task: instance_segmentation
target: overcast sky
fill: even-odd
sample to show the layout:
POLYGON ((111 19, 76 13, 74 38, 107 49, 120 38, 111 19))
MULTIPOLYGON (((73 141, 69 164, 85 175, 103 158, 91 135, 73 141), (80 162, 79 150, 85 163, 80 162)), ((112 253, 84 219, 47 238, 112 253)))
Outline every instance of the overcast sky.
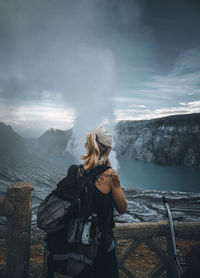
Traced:
POLYGON ((155 118, 175 114, 200 112, 200 0, 194 0, 53 0, 0 0, 0 121, 11 126, 22 135, 29 137, 37 137, 50 127, 65 129, 71 128, 75 123, 79 128, 89 122, 91 127, 102 122, 130 119, 134 120, 155 118))

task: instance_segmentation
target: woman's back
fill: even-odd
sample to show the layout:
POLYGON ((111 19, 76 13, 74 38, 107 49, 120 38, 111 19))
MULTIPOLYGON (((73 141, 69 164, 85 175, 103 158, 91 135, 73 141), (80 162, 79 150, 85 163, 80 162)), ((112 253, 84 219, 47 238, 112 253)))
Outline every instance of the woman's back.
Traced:
MULTIPOLYGON (((114 227, 113 210, 113 204, 112 193, 108 188, 107 179, 103 177, 108 174, 108 170, 110 173, 110 169, 108 169, 97 177, 93 184, 93 194, 94 212, 96 212, 98 217, 98 222, 102 231, 106 231, 106 233, 112 234, 112 228, 114 227)), ((87 177, 88 170, 87 172, 85 171, 83 165, 79 170, 79 176, 86 175, 87 177)))

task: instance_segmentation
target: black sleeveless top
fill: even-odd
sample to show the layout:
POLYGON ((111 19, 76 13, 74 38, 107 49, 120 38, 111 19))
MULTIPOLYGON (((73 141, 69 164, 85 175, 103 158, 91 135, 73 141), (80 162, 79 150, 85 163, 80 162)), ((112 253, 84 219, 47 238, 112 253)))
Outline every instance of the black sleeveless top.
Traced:
POLYGON ((94 191, 93 195, 95 207, 95 212, 97 213, 99 221, 99 223, 103 230, 105 230, 106 225, 108 225, 108 231, 111 231, 114 226, 113 213, 112 192, 111 194, 111 192, 107 194, 104 193, 99 190, 94 183, 94 191))

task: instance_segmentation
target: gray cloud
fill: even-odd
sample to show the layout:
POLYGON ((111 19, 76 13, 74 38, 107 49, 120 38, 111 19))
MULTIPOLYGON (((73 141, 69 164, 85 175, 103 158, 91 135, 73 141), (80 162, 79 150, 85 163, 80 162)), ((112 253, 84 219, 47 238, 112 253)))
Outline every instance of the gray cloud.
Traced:
POLYGON ((155 102, 155 107, 162 103, 166 106, 166 104, 170 106, 174 103, 177 103, 181 101, 190 101, 200 98, 200 50, 199 48, 187 51, 181 53, 176 60, 172 69, 167 75, 152 75, 150 80, 142 82, 138 81, 136 88, 132 90, 133 98, 120 98, 115 100, 119 103, 129 102, 134 104, 134 102, 142 104, 148 106, 152 106, 152 102, 155 102))
POLYGON ((196 101, 187 103, 180 103, 176 106, 172 107, 164 107, 153 109, 145 109, 140 111, 136 109, 117 109, 115 112, 117 121, 118 120, 140 120, 145 119, 147 120, 155 118, 163 117, 175 114, 182 114, 199 113, 200 109, 200 100, 196 101))
POLYGON ((74 79, 81 78, 82 68, 85 67, 89 75, 94 74, 96 64, 91 68, 87 68, 88 65, 81 59, 85 55, 84 50, 88 47, 98 52, 111 51, 116 63, 115 69, 120 77, 119 83, 124 84, 129 79, 128 74, 127 66, 130 65, 132 73, 130 78, 136 78, 144 69, 148 67, 148 62, 152 59, 152 55, 148 41, 149 35, 147 30, 141 28, 140 21, 140 11, 138 6, 135 1, 127 1, 126 5, 120 1, 100 1, 94 0, 80 1, 38 1, 40 0, 32 1, 18 0, 14 2, 12 1, 1 2, 0 7, 2 22, 1 34, 8 34, 4 41, 4 47, 1 52, 4 58, 0 68, 1 78, 1 92, 6 98, 14 101, 18 101, 34 97, 40 97, 43 89, 54 91, 60 90, 69 99, 81 94, 78 90, 74 89, 74 83, 77 88, 77 83, 74 79), (5 65, 8 67, 5 71, 5 65))
MULTIPOLYGON (((36 130, 40 119, 37 105, 42 109, 41 116, 44 128, 49 124, 53 125, 49 112, 43 117, 44 108, 47 104, 57 116, 63 108, 69 111, 74 109, 77 120, 77 130, 81 129, 80 121, 85 123, 90 119, 89 127, 109 118, 112 122, 114 109, 126 110, 126 105, 132 106, 135 110, 144 112, 141 116, 158 107, 176 107, 177 103, 197 100, 199 95, 199 50, 194 47, 197 42, 197 36, 192 37, 189 45, 188 34, 184 33, 183 21, 179 16, 184 12, 179 10, 174 1, 167 1, 164 14, 160 2, 156 0, 152 1, 152 6, 146 1, 119 0, 115 1, 101 0, 58 0, 33 0, 0 1, 0 34, 1 38, 0 53, 0 82, 1 120, 13 124, 19 128, 20 123, 30 129, 36 130), (172 38, 178 35, 186 42, 181 48, 177 41, 173 43, 172 38), (119 98, 132 98, 131 102, 112 101, 119 98), (23 121, 18 111, 24 111, 28 121, 23 121), (25 107, 29 107, 30 113, 27 114, 25 107), (163 29, 167 32, 164 40, 163 29), (33 114, 31 118, 31 109, 36 110, 33 114), (171 12, 172 5, 174 7, 173 16, 171 12)), ((189 29, 198 30, 199 22, 196 16, 198 9, 192 10, 194 6, 194 1, 190 4, 183 4, 184 11, 188 13, 187 24, 189 29), (194 14, 195 19, 191 19, 194 14)), ((69 126, 70 120, 63 118, 63 125, 69 126)), ((127 117, 134 116, 132 111, 127 117)), ((54 120, 55 126, 59 120, 54 120)))

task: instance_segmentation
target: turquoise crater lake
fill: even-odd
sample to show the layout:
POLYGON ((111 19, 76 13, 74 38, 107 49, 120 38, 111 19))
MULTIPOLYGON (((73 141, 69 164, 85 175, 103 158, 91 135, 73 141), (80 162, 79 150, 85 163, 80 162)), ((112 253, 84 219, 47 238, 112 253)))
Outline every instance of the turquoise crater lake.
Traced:
POLYGON ((150 190, 172 191, 193 192, 200 192, 200 167, 182 166, 161 166, 153 163, 141 161, 123 159, 119 159, 119 167, 118 172, 120 177, 121 185, 128 189, 132 189, 136 188, 150 190))

